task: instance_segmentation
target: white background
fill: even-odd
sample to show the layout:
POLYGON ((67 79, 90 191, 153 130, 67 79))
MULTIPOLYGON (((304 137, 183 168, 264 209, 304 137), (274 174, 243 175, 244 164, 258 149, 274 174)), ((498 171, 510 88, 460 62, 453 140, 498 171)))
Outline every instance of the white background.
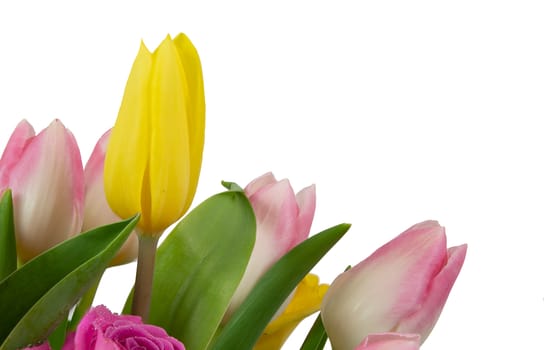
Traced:
MULTIPOLYGON (((0 141, 2 148, 19 119, 27 118, 39 131, 57 117, 76 135, 85 163, 98 137, 114 123, 128 73, 142 38, 151 50, 169 33, 186 32, 199 50, 204 68, 207 108, 207 135, 202 175, 194 204, 221 190, 221 179, 243 184, 271 169, 278 178, 288 177, 296 190, 315 182, 317 186, 318 203, 312 233, 342 222, 352 222, 352 230, 314 270, 328 283, 349 264, 357 263, 386 241, 418 221, 433 218, 446 225, 450 245, 469 243, 467 260, 438 323, 423 349, 543 349, 544 261, 542 250, 544 203, 544 142, 541 120, 544 113, 544 8, 540 1, 459 1, 356 1, 191 2, 73 2, 37 1, 1 2, 0 7, 0 141)), ((118 311, 133 277, 133 266, 114 270, 108 277, 109 288, 101 290, 97 300, 118 311)), ((297 349, 306 329, 300 330, 286 348, 297 349)))

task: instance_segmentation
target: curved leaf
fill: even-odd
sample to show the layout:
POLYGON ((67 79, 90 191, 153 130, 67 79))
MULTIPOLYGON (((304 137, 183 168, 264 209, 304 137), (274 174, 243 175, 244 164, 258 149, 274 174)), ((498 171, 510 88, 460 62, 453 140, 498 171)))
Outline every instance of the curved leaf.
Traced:
POLYGON ((136 217, 128 220, 95 229, 66 241, 47 251, 24 265, 0 283, 0 313, 2 321, 0 325, 0 350, 21 348, 46 338, 66 316, 70 309, 103 271, 127 238, 140 217, 136 217))
MULTIPOLYGON (((205 201, 188 214, 173 230, 158 249, 157 253, 149 322, 163 327, 171 335, 181 340, 188 350, 206 350, 220 323, 247 265, 255 241, 256 223, 252 208, 243 192, 230 191, 215 195, 205 201)), ((129 300, 126 305, 131 305, 129 300)))

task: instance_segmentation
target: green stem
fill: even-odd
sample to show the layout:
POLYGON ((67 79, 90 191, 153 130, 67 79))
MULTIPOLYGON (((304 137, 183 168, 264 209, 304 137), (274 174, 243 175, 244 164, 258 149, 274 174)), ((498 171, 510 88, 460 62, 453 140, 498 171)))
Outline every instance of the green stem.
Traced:
POLYGON ((132 307, 132 313, 141 317, 143 322, 147 322, 151 298, 153 277, 155 260, 155 256, 159 235, 155 237, 139 234, 139 250, 138 254, 136 278, 134 292, 132 307))

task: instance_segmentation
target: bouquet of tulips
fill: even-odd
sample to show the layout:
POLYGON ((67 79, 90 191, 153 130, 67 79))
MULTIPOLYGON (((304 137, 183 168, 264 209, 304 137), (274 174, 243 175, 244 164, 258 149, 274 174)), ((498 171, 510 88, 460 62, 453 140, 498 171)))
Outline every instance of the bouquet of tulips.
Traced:
POLYGON ((444 228, 432 220, 414 225, 355 266, 340 274, 329 287, 309 272, 350 228, 348 224, 337 225, 309 236, 316 204, 315 185, 295 193, 288 180, 278 180, 269 172, 242 187, 233 182, 223 182, 226 191, 214 195, 189 211, 197 186, 203 154, 205 122, 204 88, 200 62, 196 49, 183 33, 173 39, 167 37, 153 53, 142 44, 133 65, 115 125, 101 137, 84 168, 75 138, 58 119, 37 135, 27 121, 20 122, 8 141, 0 162, 0 349, 172 349, 205 350, 280 349, 301 320, 320 311, 300 349, 323 350, 328 338, 334 350, 375 349, 418 349, 434 327, 464 261, 467 245, 447 248, 444 228), (106 268, 138 259, 134 286, 122 310, 110 310, 104 305, 92 306, 95 293, 106 268), (158 237, 181 218, 160 244, 158 237))

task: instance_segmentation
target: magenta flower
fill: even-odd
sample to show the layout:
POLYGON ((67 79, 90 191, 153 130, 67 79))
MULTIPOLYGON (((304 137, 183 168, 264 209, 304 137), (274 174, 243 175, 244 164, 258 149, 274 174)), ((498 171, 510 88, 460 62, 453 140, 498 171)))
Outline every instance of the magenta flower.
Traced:
MULTIPOLYGON (((97 227, 117 222, 121 220, 111 209, 106 199, 104 188, 104 164, 105 154, 111 131, 109 129, 98 141, 85 167, 84 173, 85 179, 85 190, 84 213, 82 231, 84 232, 97 227)), ((136 259, 138 251, 138 239, 136 233, 133 232, 129 237, 110 264, 117 265, 127 263, 136 259)))
POLYGON ((178 340, 168 335, 164 329, 153 325, 143 324, 139 316, 113 314, 106 307, 101 305, 93 308, 85 315, 78 326, 74 335, 69 336, 62 350, 173 350, 185 350, 184 345, 178 340))
POLYGON ((308 237, 314 216, 316 199, 314 185, 305 188, 295 194, 288 180, 277 181, 272 173, 267 173, 250 182, 245 189, 245 193, 249 199, 255 213, 257 225, 256 240, 247 268, 227 310, 226 319, 235 311, 247 296, 258 280, 267 270, 285 254, 308 237))
POLYGON ((8 187, 12 190, 17 247, 20 260, 25 262, 51 247, 80 232, 83 216, 83 204, 84 188, 83 169, 79 149, 75 139, 59 120, 55 120, 45 129, 36 136, 33 127, 24 119, 19 123, 8 141, 0 162, 0 194, 8 187))
POLYGON ((376 251, 366 259, 351 269, 338 276, 332 284, 324 298, 321 309, 323 322, 335 350, 353 350, 368 334, 392 332, 420 334, 422 342, 427 338, 438 318, 464 262, 467 244, 447 249, 445 230, 435 221, 426 221, 412 227, 376 251))
POLYGON ((369 334, 360 345, 355 348, 355 350, 419 350, 420 346, 420 336, 416 334, 385 333, 381 333, 377 334, 369 334))

